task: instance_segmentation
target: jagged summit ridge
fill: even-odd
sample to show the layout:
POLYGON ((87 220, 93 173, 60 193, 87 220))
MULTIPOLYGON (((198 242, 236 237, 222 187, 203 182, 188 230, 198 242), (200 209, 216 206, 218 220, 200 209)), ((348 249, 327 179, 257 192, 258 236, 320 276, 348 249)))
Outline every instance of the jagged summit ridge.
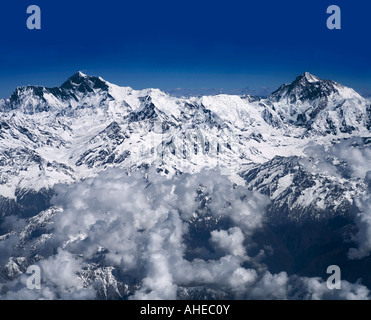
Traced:
POLYGON ((98 106, 101 99, 108 98, 109 83, 99 77, 89 76, 79 71, 73 75, 59 87, 54 87, 50 88, 42 86, 31 86, 17 87, 17 88, 8 99, 3 100, 0 104, 0 111, 6 112, 9 111, 18 110, 23 113, 28 114, 47 112, 60 112, 64 109, 69 108, 74 105, 84 105, 86 101, 95 98, 96 101, 91 103, 98 106))

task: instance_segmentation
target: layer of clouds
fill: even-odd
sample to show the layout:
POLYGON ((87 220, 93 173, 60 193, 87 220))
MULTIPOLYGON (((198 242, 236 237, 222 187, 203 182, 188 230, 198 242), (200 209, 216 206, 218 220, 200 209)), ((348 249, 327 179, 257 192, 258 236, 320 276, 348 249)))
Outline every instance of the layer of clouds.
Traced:
POLYGON ((352 240, 358 244, 358 248, 353 248, 349 250, 348 259, 361 259, 370 255, 371 251, 371 146, 364 143, 363 138, 355 137, 333 145, 327 148, 314 143, 304 150, 308 157, 301 160, 308 171, 315 173, 319 173, 334 177, 338 179, 345 179, 348 181, 352 181, 357 184, 358 191, 364 189, 357 198, 353 199, 360 212, 356 215, 355 222, 359 230, 352 240))
POLYGON ((244 235, 239 227, 234 227, 227 230, 215 230, 211 232, 211 241, 216 247, 224 252, 224 253, 243 257, 247 254, 243 243, 244 241, 244 235))
POLYGON ((351 259, 361 259, 370 255, 371 251, 371 171, 368 171, 366 175, 366 182, 368 186, 367 193, 364 197, 356 201, 357 206, 360 210, 355 220, 359 230, 354 239, 358 244, 358 248, 352 248, 349 250, 348 257, 351 259))
POLYGON ((371 150, 370 146, 365 145, 361 137, 355 137, 327 147, 314 143, 310 144, 303 152, 309 157, 301 159, 301 162, 309 172, 317 173, 321 173, 339 178, 344 177, 354 179, 365 179, 367 172, 371 170, 371 150))
MULTIPOLYGON (((368 289, 359 284, 343 283, 343 290, 330 291, 323 280, 316 278, 302 278, 288 275, 284 272, 273 274, 259 261, 259 256, 248 256, 246 249, 252 242, 252 233, 264 225, 266 208, 270 201, 261 194, 249 191, 242 186, 236 186, 217 170, 203 170, 198 175, 184 174, 169 179, 156 173, 153 167, 147 173, 135 172, 130 175, 119 169, 108 170, 98 176, 70 186, 57 186, 53 204, 64 209, 58 211, 44 227, 52 235, 39 245, 37 251, 45 256, 36 263, 42 269, 42 290, 27 290, 26 285, 27 276, 23 274, 1 285, 2 299, 93 299, 97 293, 96 283, 87 282, 80 276, 93 263, 115 267, 123 274, 137 280, 138 288, 132 292, 129 299, 176 299, 180 288, 203 286, 224 292, 237 299, 302 299, 366 299, 369 295, 368 289), (202 257, 186 259, 187 243, 184 238, 189 234, 190 220, 195 218, 203 220, 227 221, 225 230, 219 226, 209 230, 209 243, 218 254, 218 258, 208 259, 202 257)), ((0 249, 5 250, 7 244, 18 241, 16 237, 9 237, 0 249)), ((25 255, 32 255, 32 250, 19 250, 25 255)))

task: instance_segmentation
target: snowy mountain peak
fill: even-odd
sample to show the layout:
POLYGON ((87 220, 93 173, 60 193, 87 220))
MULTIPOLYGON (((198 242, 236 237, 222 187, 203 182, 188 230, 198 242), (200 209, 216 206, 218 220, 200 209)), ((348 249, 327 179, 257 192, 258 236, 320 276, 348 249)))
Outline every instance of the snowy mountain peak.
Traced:
POLYGON ((275 102, 285 100, 290 103, 295 103, 299 101, 311 101, 321 97, 328 96, 333 93, 338 92, 338 88, 342 86, 332 81, 326 80, 321 80, 317 77, 313 75, 308 72, 305 72, 297 77, 291 84, 285 84, 283 85, 269 96, 269 99, 275 102))
POLYGON ((321 80, 317 77, 313 75, 308 72, 305 72, 305 73, 299 76, 298 78, 304 79, 309 82, 311 82, 311 83, 320 81, 321 80))
POLYGON ((13 110, 17 110, 25 114, 31 114, 55 110, 54 111, 59 112, 63 109, 73 106, 78 107, 78 105, 99 105, 99 102, 111 97, 109 93, 110 84, 101 78, 87 75, 79 71, 73 75, 59 87, 48 88, 41 86, 29 86, 17 87, 9 98, 0 102, 0 111, 7 112, 13 110))
POLYGON ((268 101, 273 104, 275 109, 284 121, 309 129, 313 129, 318 133, 325 134, 349 133, 360 128, 368 128, 369 118, 366 109, 366 101, 358 93, 351 89, 331 80, 323 80, 307 72, 299 76, 290 84, 284 84, 277 90, 268 97, 268 101))
POLYGON ((87 76, 87 75, 80 71, 78 71, 77 74, 80 78, 81 77, 86 78, 87 76))
POLYGON ((96 89, 102 89, 106 90, 108 89, 108 85, 106 81, 99 77, 89 76, 79 71, 68 79, 67 81, 62 84, 61 89, 70 90, 76 90, 82 93, 93 92, 95 88, 96 89))
POLYGON ((80 84, 85 81, 88 80, 93 77, 87 75, 79 71, 78 72, 71 76, 67 81, 67 82, 71 82, 76 84, 80 84))

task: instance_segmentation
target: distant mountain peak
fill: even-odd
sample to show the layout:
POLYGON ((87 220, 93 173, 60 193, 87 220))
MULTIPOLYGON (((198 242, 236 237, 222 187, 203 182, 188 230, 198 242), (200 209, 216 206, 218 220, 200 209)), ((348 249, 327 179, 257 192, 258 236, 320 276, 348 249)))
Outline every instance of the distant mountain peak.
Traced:
POLYGON ((286 100, 290 103, 295 103, 298 101, 311 101, 315 99, 328 96, 332 93, 338 93, 339 88, 344 87, 331 80, 322 80, 316 76, 308 72, 305 72, 297 77, 292 83, 288 84, 284 84, 270 95, 270 100, 277 102, 282 100, 286 100))
POLYGON ((77 79, 75 80, 81 79, 85 79, 91 77, 89 76, 84 73, 80 71, 79 71, 77 72, 70 77, 69 79, 77 79))
POLYGON ((99 77, 96 77, 87 75, 80 71, 78 71, 78 72, 71 76, 67 81, 62 84, 61 89, 74 90, 78 89, 77 90, 83 93, 89 92, 93 92, 94 90, 92 89, 107 89, 108 87, 106 81, 99 77))
POLYGON ((332 80, 322 80, 306 71, 297 77, 292 83, 283 85, 268 97, 268 101, 273 104, 278 113, 283 120, 295 125, 310 128, 315 128, 318 132, 335 134, 339 132, 350 133, 354 131, 356 127, 360 126, 367 127, 368 119, 364 105, 366 105, 362 97, 352 89, 344 86, 332 80))
MULTIPOLYGON (((89 80, 95 77, 89 76, 85 74, 80 71, 79 71, 77 72, 67 79, 68 80, 64 82, 67 83, 69 83, 80 84, 85 81, 89 80)), ((62 86, 63 88, 63 85, 62 86)))

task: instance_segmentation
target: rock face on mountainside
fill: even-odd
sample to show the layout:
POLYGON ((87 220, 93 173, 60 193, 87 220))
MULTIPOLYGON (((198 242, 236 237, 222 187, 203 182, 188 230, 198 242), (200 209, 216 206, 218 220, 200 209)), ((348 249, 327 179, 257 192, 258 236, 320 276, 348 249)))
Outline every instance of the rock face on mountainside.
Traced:
MULTIPOLYGON (((154 168, 158 175, 170 178, 190 174, 196 175, 204 169, 220 168, 235 187, 264 195, 269 201, 266 210, 265 227, 256 236, 257 244, 270 247, 275 253, 265 262, 277 272, 284 270, 296 274, 318 276, 318 265, 324 266, 331 257, 344 257, 349 247, 337 250, 345 237, 350 238, 357 230, 355 218, 360 211, 356 202, 369 194, 368 178, 371 171, 370 153, 371 139, 371 103, 351 89, 330 80, 322 80, 307 72, 299 76, 290 84, 284 84, 265 99, 247 96, 223 95, 183 98, 174 97, 156 89, 135 90, 129 87, 119 87, 100 78, 77 72, 59 87, 49 88, 32 86, 18 87, 8 99, 0 101, 0 190, 1 242, 17 236, 15 253, 0 270, 0 280, 9 281, 26 270, 27 266, 53 253, 43 251, 44 243, 53 238, 53 217, 64 211, 50 202, 59 185, 72 185, 95 177, 111 168, 119 168, 129 175, 139 170, 146 179, 149 168, 154 168), (21 218, 24 224, 14 231, 7 221, 12 217, 21 218), (311 231, 314 225, 322 226, 311 246, 311 231), (305 253, 314 261, 321 261, 316 265, 304 259, 305 253), (329 250, 317 250, 321 244, 329 250), (299 247, 291 244, 294 238, 299 247)), ((98 298, 128 298, 141 286, 134 276, 123 273, 117 265, 107 265, 104 259, 107 252, 103 248, 88 261, 88 266, 79 274, 86 286, 97 286, 98 298)), ((200 187, 192 201, 198 202, 200 215, 196 212, 188 221, 192 236, 187 240, 195 253, 202 245, 209 250, 209 256, 214 257, 208 241, 211 230, 230 227, 226 221, 215 217, 208 205, 211 196, 200 187)), ((217 291, 211 287, 179 287, 179 297, 230 298, 232 293, 217 291)), ((371 279, 366 277, 367 284, 371 286, 371 279)))

